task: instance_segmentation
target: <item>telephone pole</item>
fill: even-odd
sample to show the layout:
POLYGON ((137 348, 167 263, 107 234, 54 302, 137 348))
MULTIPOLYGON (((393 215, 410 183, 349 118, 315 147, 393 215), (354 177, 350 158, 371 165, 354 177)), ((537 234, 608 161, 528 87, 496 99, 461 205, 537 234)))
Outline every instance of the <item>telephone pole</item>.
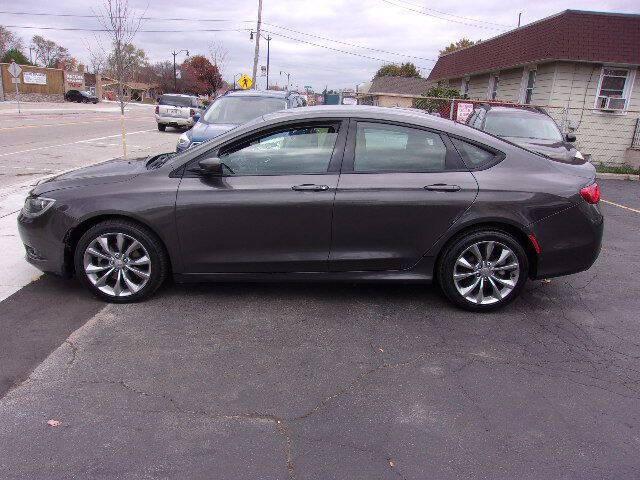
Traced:
POLYGON ((259 54, 259 45, 261 34, 261 26, 262 4, 262 0, 258 0, 258 13, 257 26, 255 40, 254 62, 252 75, 253 87, 255 90, 257 87, 257 82, 256 82, 259 54))

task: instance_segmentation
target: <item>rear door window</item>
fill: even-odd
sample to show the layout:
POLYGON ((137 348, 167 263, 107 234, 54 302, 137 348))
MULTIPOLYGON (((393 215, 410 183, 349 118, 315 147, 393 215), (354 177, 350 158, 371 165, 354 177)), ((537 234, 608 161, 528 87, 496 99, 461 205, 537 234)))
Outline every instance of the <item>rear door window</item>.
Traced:
POLYGON ((440 135, 433 132, 395 125, 362 122, 358 122, 356 129, 356 141, 354 159, 354 172, 434 172, 446 170, 447 148, 440 135))

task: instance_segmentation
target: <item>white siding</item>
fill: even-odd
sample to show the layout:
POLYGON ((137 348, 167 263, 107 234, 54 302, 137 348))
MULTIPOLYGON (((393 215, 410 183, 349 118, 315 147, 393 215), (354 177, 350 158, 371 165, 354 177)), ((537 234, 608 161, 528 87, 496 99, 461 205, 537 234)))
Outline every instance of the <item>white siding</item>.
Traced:
POLYGON ((593 111, 602 65, 596 64, 572 62, 557 62, 556 73, 550 100, 550 112, 563 127, 569 126, 576 129, 577 141, 576 145, 583 153, 591 155, 591 160, 597 163, 615 164, 623 162, 625 151, 630 147, 636 122, 640 111, 640 75, 636 74, 627 113, 621 114, 593 111))
POLYGON ((531 103, 535 105, 549 105, 554 80, 555 68, 556 63, 547 63, 543 64, 537 64, 536 76, 531 103))
POLYGON ((469 93, 468 95, 470 99, 478 99, 487 100, 487 93, 489 85, 489 74, 474 76, 470 77, 469 88, 469 93))
POLYGON ((499 71, 499 80, 496 101, 519 102, 523 72, 523 68, 516 69, 499 71))

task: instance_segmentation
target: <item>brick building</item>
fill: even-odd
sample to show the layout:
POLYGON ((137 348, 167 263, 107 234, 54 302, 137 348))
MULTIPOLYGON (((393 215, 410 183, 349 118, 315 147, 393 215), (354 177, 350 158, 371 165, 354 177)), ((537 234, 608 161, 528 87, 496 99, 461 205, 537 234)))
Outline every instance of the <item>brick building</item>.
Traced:
POLYGON ((545 106, 565 130, 572 130, 576 133, 580 150, 591 155, 593 161, 610 164, 628 163, 636 165, 640 162, 640 77, 636 74, 640 62, 640 15, 567 10, 558 14, 524 26, 466 48, 440 57, 429 75, 429 80, 443 82, 459 90, 467 98, 505 101, 545 106))

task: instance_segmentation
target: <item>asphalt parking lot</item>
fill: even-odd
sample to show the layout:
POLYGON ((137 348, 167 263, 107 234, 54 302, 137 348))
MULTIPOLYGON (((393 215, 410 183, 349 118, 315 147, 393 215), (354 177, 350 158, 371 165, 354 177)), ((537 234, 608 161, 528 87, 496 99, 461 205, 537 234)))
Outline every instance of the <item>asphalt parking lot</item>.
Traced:
POLYGON ((43 276, 0 303, 0 471, 5 478, 114 478, 337 479, 475 479, 619 479, 640 477, 640 350, 639 301, 640 183, 602 180, 605 235, 602 254, 591 270, 573 276, 529 283, 524 294, 506 309, 493 314, 472 314, 452 308, 435 287, 398 285, 252 284, 165 285, 152 300, 136 305, 105 305, 91 298, 72 281, 43 276))

